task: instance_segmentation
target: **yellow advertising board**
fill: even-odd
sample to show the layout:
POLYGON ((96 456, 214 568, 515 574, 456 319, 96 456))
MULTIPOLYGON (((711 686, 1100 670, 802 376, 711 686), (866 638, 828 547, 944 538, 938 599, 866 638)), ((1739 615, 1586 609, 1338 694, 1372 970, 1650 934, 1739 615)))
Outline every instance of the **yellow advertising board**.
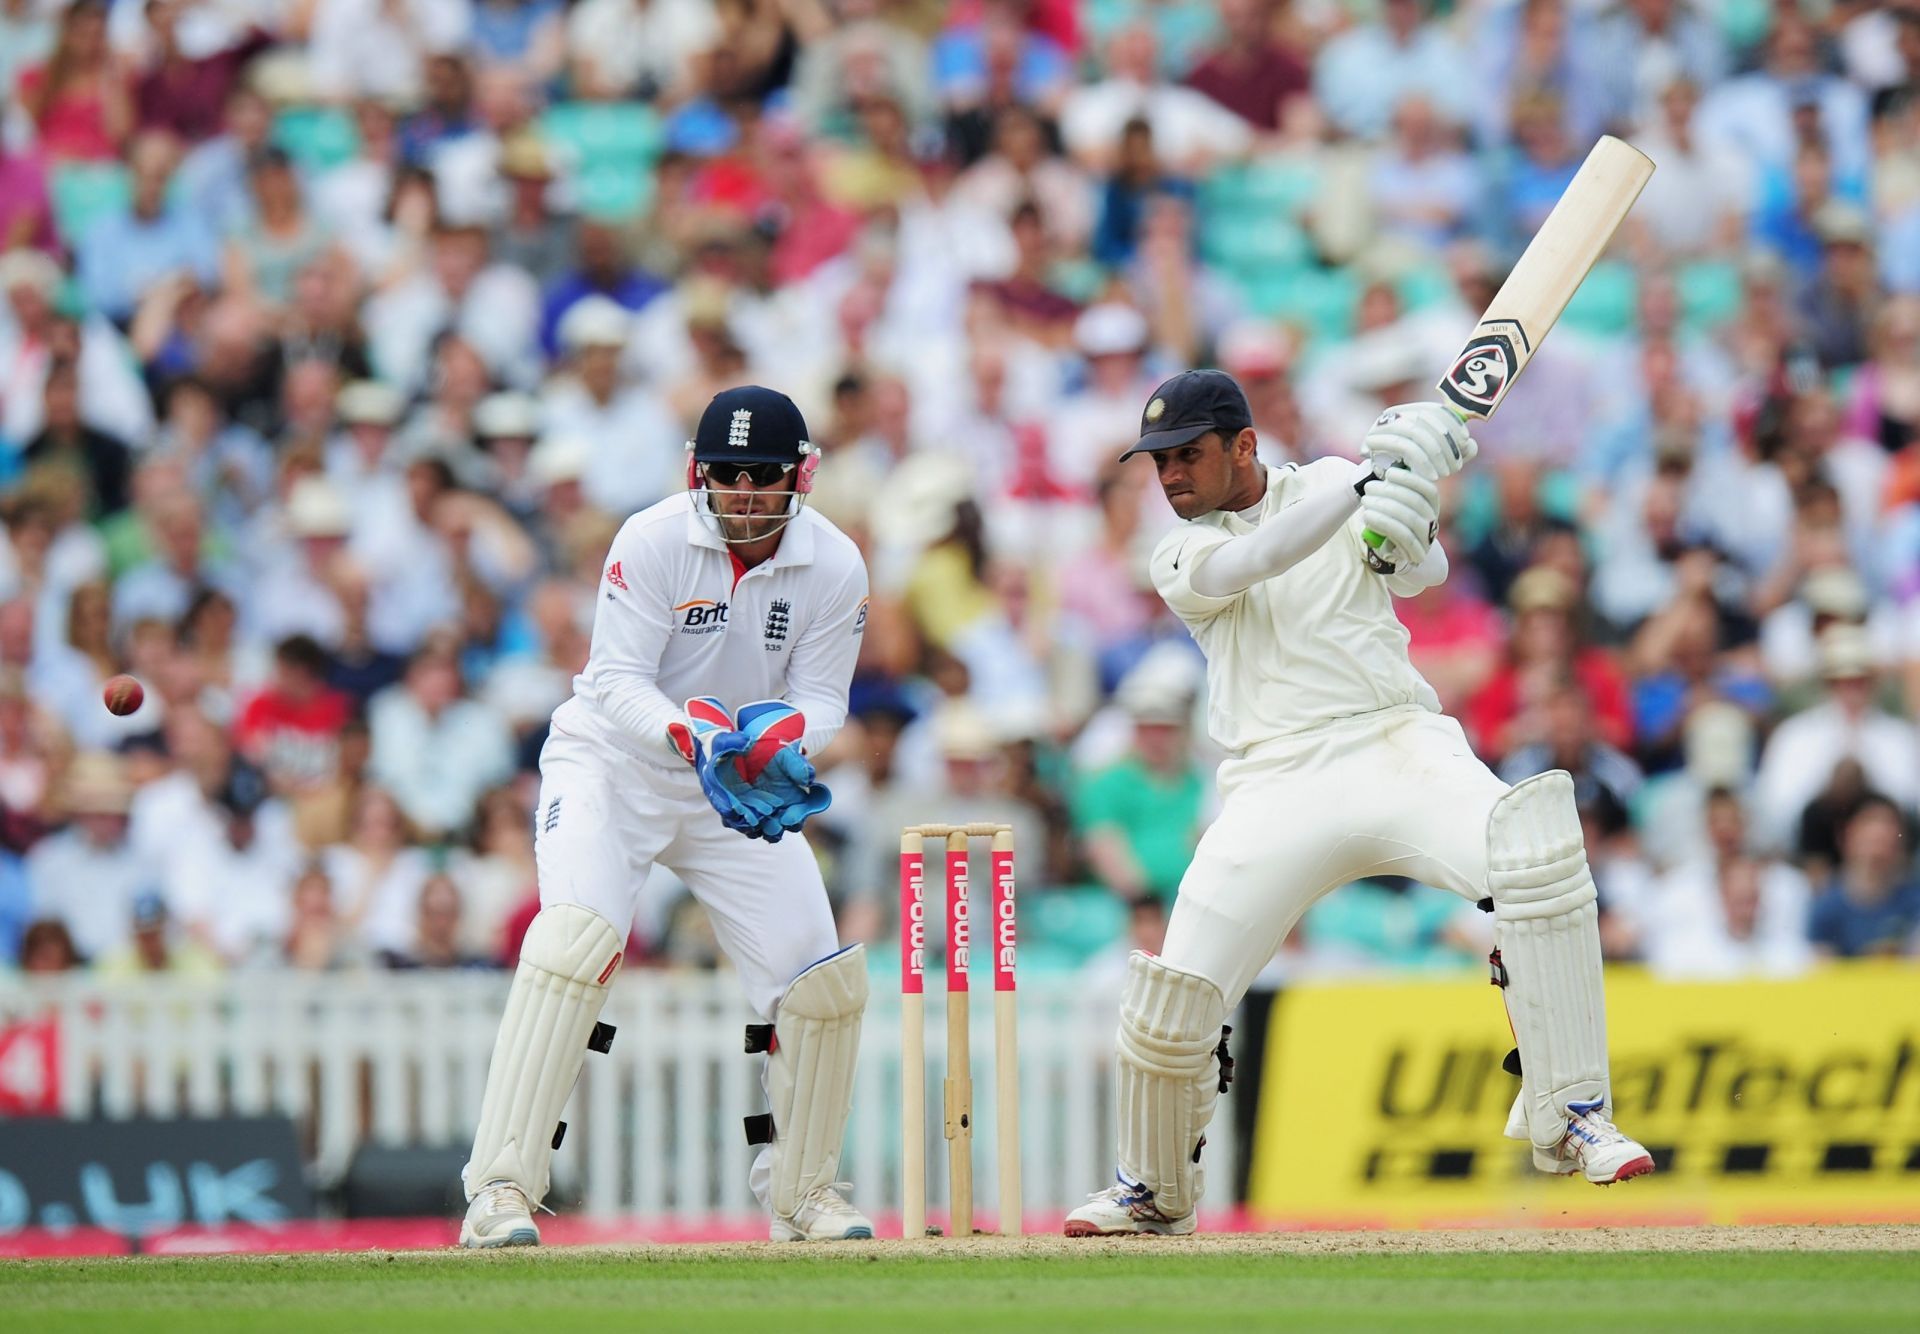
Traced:
POLYGON ((1659 1172, 1606 1190, 1533 1170, 1526 1146, 1501 1135, 1518 1083, 1501 1065, 1512 1044, 1498 992, 1468 980, 1301 986, 1279 996, 1270 1022, 1248 1205, 1257 1219, 1274 1226, 1375 1226, 1560 1225, 1622 1222, 1920 1221, 1920 968, 1896 962, 1837 965, 1793 981, 1691 984, 1658 981, 1637 970, 1613 970, 1608 985, 1613 1084, 1618 1124, 1654 1151, 1659 1172))

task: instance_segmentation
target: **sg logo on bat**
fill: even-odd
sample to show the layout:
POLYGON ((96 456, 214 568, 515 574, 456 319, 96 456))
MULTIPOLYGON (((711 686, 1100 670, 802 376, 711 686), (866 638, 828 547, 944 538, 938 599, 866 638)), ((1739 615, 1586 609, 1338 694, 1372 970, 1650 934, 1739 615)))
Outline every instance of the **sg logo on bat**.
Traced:
POLYGON ((1478 416, 1490 415, 1517 372, 1518 361, 1512 339, 1505 334, 1494 333, 1480 336, 1471 340, 1456 359, 1440 386, 1449 399, 1465 413, 1478 416))

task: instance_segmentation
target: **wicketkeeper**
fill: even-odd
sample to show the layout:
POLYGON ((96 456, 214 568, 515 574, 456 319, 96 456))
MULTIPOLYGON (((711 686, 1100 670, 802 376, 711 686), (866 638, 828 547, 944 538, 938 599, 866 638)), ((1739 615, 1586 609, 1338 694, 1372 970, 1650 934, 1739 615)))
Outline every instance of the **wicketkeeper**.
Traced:
POLYGON ((1337 885, 1371 875, 1401 875, 1454 891, 1494 914, 1493 976, 1504 995, 1523 1073, 1507 1134, 1531 1141, 1536 1168, 1605 1185, 1653 1171, 1651 1156, 1612 1125, 1596 903, 1569 774, 1554 770, 1509 788, 1487 769, 1410 662, 1392 600, 1440 584, 1449 571, 1437 534, 1439 480, 1460 470, 1478 451, 1466 429, 1446 408, 1425 402, 1387 409, 1364 440, 1362 463, 1327 458, 1303 467, 1260 465, 1247 402, 1229 375, 1202 369, 1167 380, 1146 405, 1135 453, 1149 453, 1180 525, 1158 544, 1151 563, 1157 590, 1188 627, 1208 658, 1209 732, 1229 754, 1218 772, 1223 810, 1203 836, 1178 891, 1161 955, 1132 954, 1118 1031, 1118 1181, 1067 1217, 1068 1235, 1185 1234, 1194 1230, 1204 1134, 1223 1086, 1224 1021, 1305 910, 1337 885), (1384 558, 1363 534, 1385 537, 1384 558))
POLYGON ((836 1180, 868 987, 863 947, 841 949, 820 872, 799 831, 830 799, 808 760, 843 727, 850 679, 865 624, 867 576, 855 544, 805 503, 819 458, 797 406, 775 390, 744 386, 715 396, 689 445, 688 491, 628 518, 613 542, 600 583, 590 656, 543 749, 535 851, 542 908, 527 932, 488 1073, 478 1132, 463 1178, 469 1203, 460 1238, 470 1248, 539 1244, 533 1213, 546 1193, 562 1109, 590 1047, 614 1036, 597 1020, 622 956, 640 888, 656 862, 676 872, 703 905, 761 1023, 748 1026, 747 1050, 764 1052, 769 1113, 748 1117, 748 1132, 761 1144, 750 1184, 769 1209, 775 1241, 871 1237, 871 1223, 840 1196, 836 1180))

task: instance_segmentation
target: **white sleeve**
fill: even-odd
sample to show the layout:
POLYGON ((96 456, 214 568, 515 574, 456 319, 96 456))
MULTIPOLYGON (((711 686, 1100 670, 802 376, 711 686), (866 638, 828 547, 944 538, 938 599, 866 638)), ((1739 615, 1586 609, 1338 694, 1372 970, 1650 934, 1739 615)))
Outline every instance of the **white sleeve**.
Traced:
POLYGON ((1383 576, 1388 589, 1394 596, 1408 598, 1444 583, 1450 571, 1449 561, 1441 542, 1437 539, 1431 543, 1422 561, 1413 566, 1397 570, 1392 574, 1383 576))
POLYGON ((660 663, 673 628, 665 592, 670 583, 656 571, 642 542, 626 537, 625 529, 610 550, 607 567, 625 566, 624 588, 611 584, 604 569, 597 596, 590 656, 593 661, 598 710, 634 740, 644 752, 664 760, 676 760, 680 757, 667 738, 666 727, 683 716, 681 704, 668 699, 657 684, 660 663))
POLYGON ((793 646, 787 665, 787 700, 804 715, 807 723, 802 745, 809 754, 819 754, 843 728, 848 712, 848 691, 866 625, 868 581, 864 563, 856 556, 839 584, 793 646))
POLYGON ((1353 484, 1372 475, 1369 465, 1343 462, 1336 466, 1352 471, 1350 477, 1343 475, 1338 483, 1315 487, 1302 500, 1267 518, 1256 530, 1216 545, 1197 564, 1191 576, 1194 592, 1217 598, 1239 594, 1255 584, 1278 575, 1317 550, 1357 512, 1360 497, 1353 484))
POLYGON ((1238 599, 1239 591, 1223 596, 1204 593, 1195 589, 1193 576, 1204 556, 1235 540, 1221 529, 1201 524, 1184 524, 1168 533, 1156 546, 1150 562, 1150 572, 1156 590, 1169 608, 1189 625, 1207 620, 1228 609, 1238 599))

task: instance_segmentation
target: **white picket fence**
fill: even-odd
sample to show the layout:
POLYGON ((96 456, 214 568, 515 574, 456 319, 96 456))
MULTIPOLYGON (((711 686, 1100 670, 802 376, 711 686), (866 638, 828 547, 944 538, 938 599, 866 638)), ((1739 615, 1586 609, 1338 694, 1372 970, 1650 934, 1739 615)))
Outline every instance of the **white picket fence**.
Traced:
MULTIPOLYGON (((507 979, 487 974, 321 976, 261 972, 204 984, 171 980, 105 987, 80 977, 0 985, 0 1022, 57 1015, 60 1029, 60 1100, 69 1118, 285 1113, 307 1136, 316 1182, 338 1181, 359 1144, 461 1146, 471 1137, 507 979)), ((766 1106, 758 1081, 761 1059, 743 1054, 743 1025, 751 1018, 729 974, 640 972, 619 979, 603 1017, 618 1029, 610 1055, 591 1054, 566 1115, 570 1127, 555 1165, 556 1191, 593 1217, 743 1223, 759 1215, 746 1183, 751 1156, 741 1118, 766 1106)), ((1110 1181, 1113 1149, 1112 1046, 1118 995, 1061 980, 1022 987, 1020 1018, 1022 1174, 1028 1211, 1058 1213, 1110 1181)), ((899 1014, 894 990, 876 976, 842 1170, 862 1208, 885 1214, 899 1205, 899 1014)), ((997 1213, 991 1006, 974 1006, 976 1200, 984 1217, 997 1213)), ((929 989, 928 1193, 936 1213, 944 1203, 947 1172, 938 1081, 945 1067, 943 996, 929 989)), ((1224 1098, 1207 1148, 1209 1177, 1220 1183, 1234 1180, 1232 1108, 1224 1098)))

